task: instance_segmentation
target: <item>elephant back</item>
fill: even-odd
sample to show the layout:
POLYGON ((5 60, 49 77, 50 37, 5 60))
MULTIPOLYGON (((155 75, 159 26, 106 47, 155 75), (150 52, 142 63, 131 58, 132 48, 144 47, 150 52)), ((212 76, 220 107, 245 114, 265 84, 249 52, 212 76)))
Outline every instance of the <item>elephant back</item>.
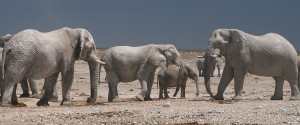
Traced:
POLYGON ((169 87, 176 87, 177 85, 177 79, 179 74, 179 70, 178 66, 174 65, 169 65, 166 72, 168 76, 169 79, 168 84, 169 87))

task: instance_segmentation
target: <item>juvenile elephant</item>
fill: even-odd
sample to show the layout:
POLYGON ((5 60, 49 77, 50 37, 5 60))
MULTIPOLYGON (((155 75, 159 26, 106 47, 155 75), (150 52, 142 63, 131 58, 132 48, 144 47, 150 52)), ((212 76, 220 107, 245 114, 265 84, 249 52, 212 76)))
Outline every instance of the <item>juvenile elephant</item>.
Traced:
POLYGON ((163 94, 164 94, 164 98, 169 98, 169 96, 167 92, 167 88, 170 87, 176 87, 176 90, 173 96, 175 98, 179 90, 179 86, 181 89, 181 98, 185 98, 185 89, 187 80, 188 78, 193 79, 196 85, 196 89, 197 93, 196 94, 198 97, 199 93, 199 84, 197 74, 189 67, 185 65, 184 64, 183 71, 182 81, 179 82, 179 85, 177 85, 178 81, 177 83, 179 72, 179 67, 175 65, 169 65, 167 69, 162 69, 158 72, 157 77, 157 83, 159 86, 159 98, 163 98, 163 94))
POLYGON ((181 56, 177 50, 174 45, 166 44, 168 45, 152 44, 137 47, 123 46, 119 46, 113 47, 105 51, 104 55, 102 56, 101 60, 107 63, 104 67, 107 75, 107 79, 109 87, 108 101, 111 102, 120 101, 117 90, 117 86, 119 82, 130 82, 135 80, 139 80, 141 87, 141 93, 136 96, 137 99, 143 101, 152 100, 150 97, 152 87, 155 73, 157 67, 160 67, 164 69, 170 64, 174 64, 182 68, 182 60, 181 56))
MULTIPOLYGON (((99 64, 106 64, 99 60, 96 55, 96 47, 92 35, 87 30, 80 28, 75 29, 67 28, 62 28, 57 30, 43 33, 36 30, 30 29, 24 30, 15 35, 5 46, 3 52, 3 61, 4 83, 5 89, 2 98, 2 106, 7 106, 11 103, 9 99, 12 96, 13 88, 16 84, 24 78, 33 79, 45 79, 45 92, 42 98, 37 102, 37 106, 42 106, 49 105, 48 102, 51 98, 53 94, 54 85, 56 84, 59 73, 61 73, 62 83, 62 100, 61 105, 70 103, 69 93, 73 81, 74 73, 74 65, 75 61, 81 59, 87 61, 89 66, 91 86, 91 95, 86 102, 93 103, 96 101, 97 93, 97 84, 99 72, 99 64)), ((11 102, 17 102, 17 98, 12 97, 11 102)))
MULTIPOLYGON (((218 29, 213 31, 212 35, 209 40, 209 47, 207 53, 206 51, 205 67, 209 67, 213 66, 210 62, 212 57, 223 55, 225 58, 225 65, 224 69, 218 88, 217 94, 213 98, 217 100, 224 100, 223 94, 226 88, 232 79, 234 79, 234 84, 235 96, 232 98, 237 100, 244 99, 242 96, 243 90, 244 79, 247 72, 258 75, 262 76, 266 76, 273 77, 275 81, 275 90, 274 94, 271 98, 271 100, 283 100, 283 84, 285 79, 289 82, 291 90, 291 95, 290 100, 299 100, 300 98, 299 91, 297 83, 298 76, 297 59, 297 53, 292 44, 283 37, 278 34, 273 33, 269 33, 264 35, 259 36, 255 36, 236 29, 218 29)), ((212 96, 210 89, 210 79, 209 75, 205 75, 205 85, 209 94, 212 96)), ((210 70, 206 70, 204 74, 210 74, 210 70)))
MULTIPOLYGON (((211 69, 211 73, 210 76, 213 77, 214 77, 215 66, 216 68, 217 66, 218 72, 218 77, 219 77, 221 76, 220 71, 221 58, 217 57, 215 59, 210 62, 213 63, 214 66, 210 67, 213 69, 211 69)), ((196 64, 199 72, 199 76, 204 76, 204 67, 205 69, 204 64, 205 58, 201 57, 196 61, 196 64)))

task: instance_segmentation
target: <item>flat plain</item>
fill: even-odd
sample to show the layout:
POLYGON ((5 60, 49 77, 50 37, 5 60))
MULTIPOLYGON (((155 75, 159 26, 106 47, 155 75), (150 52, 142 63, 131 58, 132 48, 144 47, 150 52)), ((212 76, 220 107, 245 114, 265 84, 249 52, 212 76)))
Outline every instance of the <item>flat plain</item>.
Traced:
MULTIPOLYGON (((234 95, 234 91, 233 80, 228 86, 224 94, 225 100, 221 101, 212 100, 207 93, 204 86, 204 81, 203 77, 199 77, 200 85, 200 93, 199 98, 195 96, 196 91, 194 82, 190 78, 187 82, 186 95, 186 99, 180 99, 179 94, 177 97, 169 99, 158 99, 158 90, 155 78, 151 96, 154 100, 152 101, 137 101, 134 96, 139 93, 141 88, 139 82, 135 81, 126 83, 120 83, 118 86, 119 95, 123 102, 113 103, 107 102, 108 86, 104 79, 106 74, 103 68, 102 68, 98 91, 98 97, 96 103, 91 105, 87 104, 86 101, 90 94, 89 74, 87 62, 81 61, 77 61, 75 65, 75 75, 71 91, 71 99, 74 105, 68 106, 60 106, 61 96, 61 82, 60 77, 57 84, 59 95, 59 102, 49 102, 50 106, 44 107, 37 107, 36 103, 39 99, 31 98, 18 98, 20 102, 26 103, 27 107, 0 107, 0 123, 5 125, 14 124, 30 125, 33 124, 81 124, 85 125, 90 124, 130 124, 134 125, 149 124, 174 124, 178 125, 217 124, 300 124, 300 101, 289 101, 290 93, 289 83, 285 82, 283 91, 284 95, 284 99, 279 101, 272 101, 270 99, 274 92, 274 88, 275 84, 273 79, 269 77, 258 76, 251 74, 247 74, 244 85, 244 95, 247 100, 237 101, 230 100, 234 95)), ((196 66, 196 56, 204 53, 188 51, 181 51, 185 64, 192 67, 194 71, 198 74, 196 66)), ((212 79, 211 84, 212 90, 215 95, 220 78, 215 75, 212 79)), ((175 88, 168 88, 169 96, 173 95, 175 88)), ((43 80, 38 80, 38 87, 41 89, 43 85, 43 80)), ((17 91, 18 97, 21 93, 20 84, 17 91)))

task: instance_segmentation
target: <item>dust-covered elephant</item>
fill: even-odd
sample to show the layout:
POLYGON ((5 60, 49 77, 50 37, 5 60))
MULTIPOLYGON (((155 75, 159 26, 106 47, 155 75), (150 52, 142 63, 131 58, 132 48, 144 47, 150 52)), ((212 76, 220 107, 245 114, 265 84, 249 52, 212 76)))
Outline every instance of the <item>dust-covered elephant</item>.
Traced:
MULTIPOLYGON (((300 98, 298 86, 297 81, 298 77, 297 58, 297 53, 292 44, 283 37, 278 34, 272 33, 265 34, 260 36, 255 36, 236 29, 218 29, 213 31, 212 35, 209 40, 209 46, 206 55, 208 55, 205 60, 205 66, 211 67, 210 60, 211 57, 220 56, 225 56, 225 65, 224 69, 218 88, 217 94, 212 98, 219 100, 224 100, 223 94, 226 88, 233 78, 234 80, 234 84, 235 96, 232 98, 237 100, 244 99, 242 95, 243 91, 244 79, 247 72, 257 75, 264 76, 273 77, 275 81, 275 90, 274 94, 271 98, 271 100, 283 100, 283 84, 285 79, 289 82, 291 90, 291 95, 290 100, 299 100, 300 98)), ((209 89, 208 93, 212 94, 210 90, 210 79, 209 75, 205 75, 205 86, 209 89)), ((210 70, 206 70, 204 74, 210 74, 210 70)))
MULTIPOLYGON (((32 97, 36 98, 38 97, 37 86, 36 88, 36 83, 35 81, 30 79, 31 80, 27 80, 27 78, 25 78, 21 81, 20 82, 23 93, 19 96, 22 97, 32 97), (29 93, 29 89, 28 84, 29 83, 30 88, 32 92, 32 94, 29 93)), ((0 38, 0 62, 2 62, 2 52, 3 48, 8 41, 15 35, 12 34, 7 34, 1 37, 0 38)), ((0 76, 1 76, 0 80, 0 84, 1 90, 2 90, 2 87, 4 83, 3 79, 2 70, 2 65, 0 65, 0 76)), ((14 94, 16 94, 15 91, 14 94)), ((12 95, 15 96, 17 95, 12 95)), ((0 91, 2 92, 4 91, 0 91)))
POLYGON ((177 50, 174 45, 168 44, 165 45, 161 44, 150 44, 148 45, 140 46, 136 47, 126 46, 119 46, 113 47, 105 51, 104 55, 102 56, 101 61, 108 63, 104 67, 107 75, 106 75, 109 87, 108 101, 111 102, 121 101, 118 95, 117 86, 119 82, 130 82, 135 80, 139 80, 141 87, 141 91, 136 97, 137 99, 142 101, 145 100, 152 100, 150 97, 152 87, 154 79, 155 72, 158 66, 164 69, 170 64, 174 64, 180 67, 183 67, 181 55, 177 50))
MULTIPOLYGON (((213 77, 214 77, 215 66, 216 67, 217 67, 218 72, 217 76, 218 75, 219 78, 221 76, 220 72, 221 58, 217 57, 215 59, 210 62, 213 63, 214 66, 210 67, 211 69, 212 67, 210 76, 213 77)), ((197 68, 199 72, 199 76, 204 76, 204 67, 205 69, 204 64, 205 58, 203 57, 197 57, 199 58, 196 62, 197 68)))
POLYGON ((157 83, 159 86, 159 98, 169 98, 169 96, 167 92, 167 88, 170 87, 176 87, 176 90, 173 96, 175 98, 179 90, 180 87, 181 89, 181 98, 185 98, 185 93, 186 83, 188 78, 192 79, 196 85, 196 92, 197 90, 196 96, 200 95, 199 94, 199 83, 197 74, 189 67, 186 65, 184 65, 182 70, 183 70, 184 74, 183 72, 182 81, 178 82, 177 82, 179 74, 179 67, 175 65, 169 65, 167 69, 161 69, 157 74, 157 83), (176 84, 179 83, 179 85, 176 84))
POLYGON ((17 102, 17 98, 11 98, 14 86, 24 78, 33 79, 45 79, 45 92, 42 98, 37 103, 38 106, 42 106, 49 105, 48 102, 51 98, 53 94, 54 87, 57 81, 57 77, 61 72, 62 84, 62 98, 61 105, 66 104, 71 104, 69 92, 74 78, 74 65, 75 61, 80 59, 88 62, 90 74, 91 88, 91 95, 86 102, 91 103, 96 102, 97 92, 97 84, 99 72, 99 64, 106 64, 99 60, 96 55, 96 47, 92 35, 87 30, 80 28, 75 29, 67 28, 62 28, 57 30, 49 32, 40 32, 36 30, 30 29, 25 30, 18 33, 6 44, 3 50, 3 59, 4 87, 4 92, 2 98, 2 106, 9 106, 11 102, 17 102))

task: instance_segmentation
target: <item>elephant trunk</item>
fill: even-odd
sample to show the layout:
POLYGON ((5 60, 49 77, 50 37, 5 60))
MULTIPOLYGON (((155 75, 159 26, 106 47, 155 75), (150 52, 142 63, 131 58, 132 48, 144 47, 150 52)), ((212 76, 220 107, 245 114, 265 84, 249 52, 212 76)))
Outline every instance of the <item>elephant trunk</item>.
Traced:
POLYGON ((196 92, 197 90, 196 95, 197 96, 199 96, 200 92, 199 87, 199 82, 197 76, 196 77, 194 80, 194 81, 196 85, 196 92))
POLYGON ((89 62, 88 62, 90 74, 90 84, 91 94, 89 98, 87 99, 87 103, 95 103, 95 102, 97 98, 98 82, 97 84, 99 76, 100 75, 99 70, 99 66, 97 62, 91 61, 89 62))
POLYGON ((205 58, 204 65, 204 78, 205 86, 206 90, 211 97, 213 97, 213 95, 211 91, 210 80, 210 75, 212 71, 211 72, 213 65, 214 67, 213 63, 210 62, 212 61, 210 55, 211 54, 207 54, 205 58))

